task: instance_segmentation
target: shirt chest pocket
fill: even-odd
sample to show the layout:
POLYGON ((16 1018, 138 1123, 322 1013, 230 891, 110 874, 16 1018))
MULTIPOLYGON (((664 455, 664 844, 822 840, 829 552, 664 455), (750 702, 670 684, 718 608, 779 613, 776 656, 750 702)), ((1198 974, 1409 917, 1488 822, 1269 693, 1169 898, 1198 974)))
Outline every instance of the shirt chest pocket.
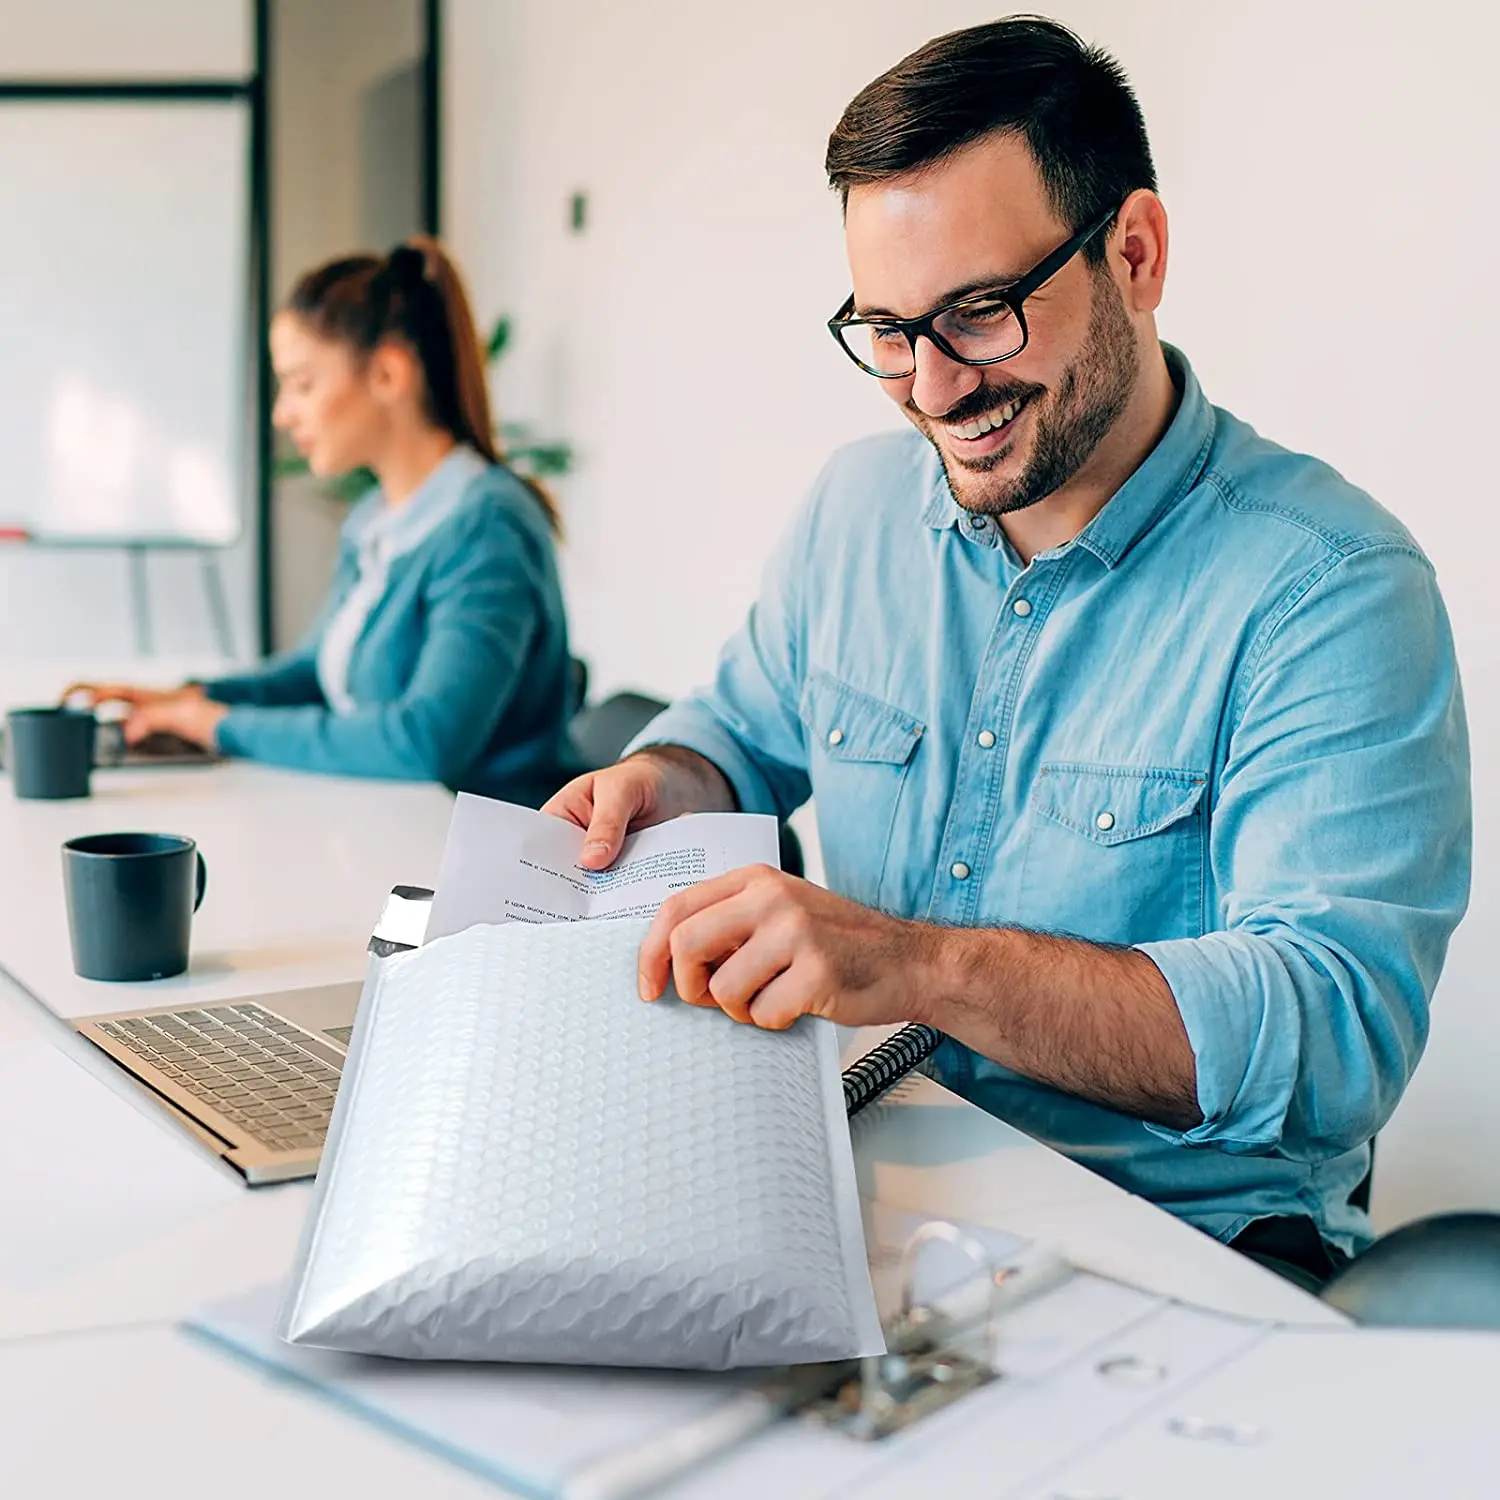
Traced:
POLYGON ((906 712, 818 670, 808 675, 798 710, 808 733, 809 766, 826 880, 831 889, 867 904, 878 905, 895 822, 904 786, 926 726, 906 712))
POLYGON ((1202 809, 1205 777, 1196 771, 1051 762, 1040 770, 1028 806, 1029 827, 1017 919, 1021 925, 1077 935, 1094 941, 1126 944, 1201 934, 1205 832, 1202 809))

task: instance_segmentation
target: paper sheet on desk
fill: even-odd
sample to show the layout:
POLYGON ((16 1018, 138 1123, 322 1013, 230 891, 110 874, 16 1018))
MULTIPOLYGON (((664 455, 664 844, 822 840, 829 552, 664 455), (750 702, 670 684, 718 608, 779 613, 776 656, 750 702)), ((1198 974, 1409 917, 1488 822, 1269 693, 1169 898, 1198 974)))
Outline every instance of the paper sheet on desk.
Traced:
POLYGON ((1500 1336, 1490 1331, 1365 1328, 1267 1329, 1240 1353, 1176 1392, 1169 1392, 1152 1410, 1045 1478, 1016 1492, 1013 1500, 1055 1500, 1059 1496, 1149 1496, 1153 1500, 1261 1500, 1267 1496, 1358 1496, 1362 1500, 1409 1500, 1415 1496, 1457 1500, 1491 1500, 1500 1489, 1494 1473, 1495 1393, 1500 1387, 1500 1336))
POLYGON ((0 1048, 0 1291, 30 1292, 87 1265, 107 1260, 240 1195, 243 1189, 198 1155, 194 1146, 153 1122, 59 1049, 40 1040, 0 1048))
POLYGON ((673 891, 747 864, 779 862, 779 841, 774 817, 745 814, 693 814, 628 836, 619 859, 605 872, 590 872, 578 866, 585 834, 572 823, 522 807, 468 794, 458 794, 425 937, 428 942, 480 923, 574 921, 605 917, 651 916, 673 891))

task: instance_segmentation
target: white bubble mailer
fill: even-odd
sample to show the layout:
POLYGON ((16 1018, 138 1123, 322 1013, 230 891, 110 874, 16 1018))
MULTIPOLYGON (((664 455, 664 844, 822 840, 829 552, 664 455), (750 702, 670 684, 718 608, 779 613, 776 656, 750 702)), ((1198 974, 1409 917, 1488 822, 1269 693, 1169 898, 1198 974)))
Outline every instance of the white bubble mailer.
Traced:
POLYGON ((784 1034, 760 1031, 670 997, 649 1005, 636 998, 636 956, 648 923, 620 921, 476 927, 371 965, 303 1241, 277 1331, 294 1343, 398 1357, 716 1369, 849 1358, 883 1349, 867 1265, 833 1026, 806 1019, 784 1034))

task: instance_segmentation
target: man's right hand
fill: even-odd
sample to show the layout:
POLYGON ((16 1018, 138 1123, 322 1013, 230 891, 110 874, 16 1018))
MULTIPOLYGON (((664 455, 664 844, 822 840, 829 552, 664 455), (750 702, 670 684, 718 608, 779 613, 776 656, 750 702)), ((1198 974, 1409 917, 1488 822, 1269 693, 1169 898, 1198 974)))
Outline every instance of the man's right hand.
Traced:
POLYGON ((692 812, 736 810, 736 799, 725 777, 709 760, 683 747, 667 745, 644 750, 611 767, 585 774, 566 785, 545 804, 541 811, 565 819, 587 831, 580 861, 584 868, 602 871, 616 859, 628 833, 692 812))

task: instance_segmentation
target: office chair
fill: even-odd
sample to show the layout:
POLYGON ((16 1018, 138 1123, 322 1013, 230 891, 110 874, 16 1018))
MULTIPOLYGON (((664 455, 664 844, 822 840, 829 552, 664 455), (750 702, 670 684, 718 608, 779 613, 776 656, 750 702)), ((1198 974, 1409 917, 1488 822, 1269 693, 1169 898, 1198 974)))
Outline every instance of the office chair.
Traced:
POLYGON ((571 726, 572 738, 588 769, 599 769, 614 763, 634 737, 668 706, 665 701, 637 692, 619 692, 597 703, 585 705, 574 716, 571 726))
POLYGON ((1366 1173, 1351 1193, 1348 1200, 1351 1205, 1368 1213, 1370 1208, 1373 1179, 1376 1141, 1374 1137, 1369 1141, 1370 1159, 1366 1173))
POLYGON ((1321 1293, 1323 1299, 1362 1325, 1500 1330, 1500 1214, 1472 1212, 1441 1215, 1412 1223, 1384 1236, 1331 1279, 1321 1293))
POLYGON ((583 708, 586 701, 589 677, 587 664, 579 658, 569 656, 569 704, 568 711, 571 716, 576 716, 583 708))
MULTIPOLYGON (((574 717, 571 728, 572 738, 588 769, 597 769, 613 764, 628 745, 667 705, 664 701, 648 695, 628 691, 614 694, 598 703, 584 706, 574 717)), ((784 822, 779 825, 780 862, 783 871, 799 877, 805 874, 805 863, 800 841, 794 831, 784 822)))

